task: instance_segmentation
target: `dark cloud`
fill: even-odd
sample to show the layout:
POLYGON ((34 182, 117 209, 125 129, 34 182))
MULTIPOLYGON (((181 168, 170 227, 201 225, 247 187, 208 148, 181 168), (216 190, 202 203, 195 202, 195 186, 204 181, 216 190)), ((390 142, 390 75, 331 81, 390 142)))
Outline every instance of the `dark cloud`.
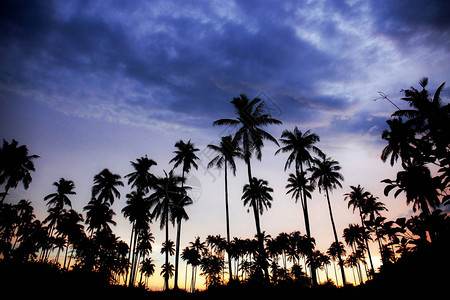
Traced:
MULTIPOLYGON (((340 94, 333 95, 322 82, 347 82, 364 78, 369 71, 357 64, 362 62, 366 64, 379 58, 375 53, 375 48, 364 49, 363 55, 352 55, 355 39, 339 27, 341 21, 331 18, 337 14, 344 20, 359 18, 366 3, 349 4, 341 1, 331 1, 327 4, 283 1, 197 2, 188 4, 184 1, 154 1, 150 2, 128 1, 94 2, 2 1, 0 28, 1 84, 10 88, 35 90, 77 103, 82 109, 88 98, 92 106, 101 100, 117 106, 117 110, 138 108, 146 116, 163 119, 171 114, 185 115, 170 122, 188 121, 191 126, 200 127, 232 111, 229 100, 243 92, 252 97, 263 91, 278 103, 285 121, 300 120, 312 121, 315 110, 328 114, 343 114, 354 105, 354 100, 340 94), (310 36, 306 38, 298 35, 298 29, 310 36)), ((403 13, 406 4, 402 2, 376 2, 371 3, 377 18, 377 31, 394 37, 404 27, 411 34, 425 28, 439 32, 447 32, 448 22, 443 16, 449 5, 440 10, 435 8, 439 2, 427 2, 417 22, 409 20, 413 13, 409 10, 403 13)), ((418 2, 408 2, 414 8, 419 9, 418 2)))

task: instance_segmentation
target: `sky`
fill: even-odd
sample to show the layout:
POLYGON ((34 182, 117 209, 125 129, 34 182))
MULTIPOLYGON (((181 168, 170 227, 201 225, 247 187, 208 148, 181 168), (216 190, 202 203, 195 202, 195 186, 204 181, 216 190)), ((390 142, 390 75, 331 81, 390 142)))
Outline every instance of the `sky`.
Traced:
MULTIPOLYGON (((268 112, 284 123, 266 128, 277 139, 285 129, 310 130, 321 137, 317 146, 342 165, 343 187, 332 192, 331 199, 338 233, 359 218, 348 209, 343 195, 359 184, 380 198, 390 210, 384 214, 389 219, 412 215, 411 207, 406 206, 404 197, 384 197, 382 179, 395 177, 398 168, 382 162, 379 155, 385 144, 380 135, 395 107, 378 95, 381 91, 401 107, 401 90, 416 86, 422 77, 429 77, 429 90, 433 93, 439 85, 450 78, 450 4, 446 1, 391 1, 135 1, 69 1, 2 1, 0 5, 0 137, 27 145, 31 154, 38 154, 30 188, 11 191, 7 201, 30 199, 40 220, 47 216, 43 197, 53 191, 52 183, 63 177, 74 181, 77 194, 72 197, 73 208, 80 212, 90 199, 93 176, 105 168, 123 176, 133 171, 129 162, 147 154, 159 164, 152 170, 158 176, 169 170, 175 142, 191 140, 199 150, 199 169, 188 174, 188 183, 194 187, 194 204, 186 209, 190 218, 182 227, 182 249, 198 235, 204 240, 208 234, 225 236, 224 171, 205 168, 213 154, 205 146, 218 143, 221 135, 230 134, 226 129, 212 126, 213 120, 235 117, 230 101, 242 93, 251 98, 259 97, 266 103, 268 112)), ((286 179, 293 170, 283 171, 286 155, 273 156, 278 147, 266 142, 261 162, 252 161, 253 175, 265 179, 274 190, 272 208, 261 216, 261 229, 274 236, 281 232, 305 231, 299 204, 285 194, 286 179)), ((238 161, 236 177, 229 178, 231 235, 243 238, 253 237, 256 231, 253 217, 242 204, 240 197, 247 179, 245 163, 238 161)), ((325 196, 316 191, 309 205, 312 236, 316 238, 316 248, 325 252, 333 240, 325 196)), ((112 230, 128 243, 131 226, 120 213, 131 187, 120 188, 122 197, 113 204, 117 226, 112 230)), ((156 222, 151 228, 156 240, 152 256, 158 267, 164 262, 158 251, 165 237, 156 222)), ((444 103, 449 103, 450 91, 446 89, 440 94, 444 103)), ((175 228, 170 228, 171 239, 175 239, 175 228)), ((377 247, 374 243, 372 253, 377 256, 377 247)), ((161 284, 155 275, 154 286, 161 284)))

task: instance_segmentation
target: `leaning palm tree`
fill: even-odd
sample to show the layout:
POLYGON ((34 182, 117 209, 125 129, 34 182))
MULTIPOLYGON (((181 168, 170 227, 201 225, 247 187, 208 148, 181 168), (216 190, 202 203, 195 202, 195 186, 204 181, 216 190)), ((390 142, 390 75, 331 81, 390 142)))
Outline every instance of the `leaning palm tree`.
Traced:
MULTIPOLYGON (((278 145, 278 143, 276 139, 266 131, 261 128, 275 124, 282 124, 282 122, 274 118, 268 113, 265 112, 264 102, 259 98, 255 98, 251 101, 245 94, 241 94, 239 97, 235 97, 231 102, 235 108, 236 118, 232 119, 227 118, 217 120, 213 122, 213 126, 231 126, 237 129, 234 138, 238 143, 242 149, 243 158, 247 166, 247 170, 249 185, 252 185, 251 159, 254 153, 259 161, 262 157, 262 148, 264 145, 264 140, 268 140, 278 145)), ((264 242, 261 238, 259 241, 260 252, 265 256, 264 246, 264 242)), ((264 268, 264 272, 267 280, 269 279, 269 274, 266 266, 264 268)), ((258 213, 255 206, 254 211, 255 217, 258 213)))
MULTIPOLYGON (((329 197, 329 192, 338 187, 342 187, 340 182, 344 179, 341 173, 339 173, 341 168, 338 162, 333 160, 323 153, 319 155, 320 159, 313 159, 314 164, 311 168, 312 175, 311 176, 312 181, 316 182, 319 188, 319 192, 325 189, 329 211, 333 231, 336 243, 340 243, 339 242, 336 229, 332 211, 331 204, 329 197)), ((345 285, 346 282, 342 259, 339 256, 339 263, 341 270, 342 279, 345 285)))
MULTIPOLYGON (((215 166, 219 168, 224 168, 225 176, 225 199, 226 217, 226 221, 227 243, 230 244, 230 235, 229 216, 228 193, 228 183, 227 178, 228 164, 234 176, 236 172, 236 166, 234 158, 240 156, 241 152, 236 140, 233 140, 231 135, 221 137, 221 141, 219 146, 210 144, 209 143, 208 148, 218 153, 208 164, 208 168, 215 166)), ((228 256, 229 268, 229 280, 231 281, 233 277, 232 276, 231 258, 229 253, 227 249, 228 256)))
MULTIPOLYGON (((185 178, 185 173, 188 173, 192 167, 198 170, 198 166, 195 161, 199 159, 196 155, 195 152, 199 151, 190 140, 186 143, 181 140, 175 143, 175 147, 178 149, 173 152, 177 155, 169 161, 174 163, 174 168, 179 167, 177 166, 182 165, 182 177, 185 178)), ((181 197, 176 205, 177 209, 176 217, 177 225, 176 252, 175 257, 175 267, 174 288, 178 290, 178 275, 180 243, 181 229, 181 223, 182 219, 188 219, 187 215, 183 207, 192 203, 192 201, 189 201, 188 197, 181 197)), ((184 180, 181 184, 183 189, 184 184, 184 180)))
POLYGON ((38 155, 28 155, 28 149, 26 145, 18 146, 18 142, 14 138, 10 144, 3 138, 3 145, 0 149, 0 185, 5 184, 5 191, 1 193, 2 197, 0 203, 3 203, 6 196, 10 188, 16 188, 19 182, 21 182, 26 190, 28 188, 32 180, 30 172, 34 172, 35 169, 33 160, 39 157, 38 155))
POLYGON ((95 198, 100 201, 105 202, 112 206, 115 198, 120 198, 120 193, 117 188, 117 186, 123 186, 123 182, 119 179, 122 177, 118 174, 113 174, 110 170, 105 168, 98 174, 94 176, 94 185, 92 188, 92 198, 95 198))

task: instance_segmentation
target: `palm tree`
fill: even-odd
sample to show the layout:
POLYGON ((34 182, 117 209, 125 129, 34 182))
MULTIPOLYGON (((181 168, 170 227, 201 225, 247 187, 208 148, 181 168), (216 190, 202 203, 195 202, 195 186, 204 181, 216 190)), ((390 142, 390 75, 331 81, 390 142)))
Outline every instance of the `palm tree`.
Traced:
MULTIPOLYGON (((233 157, 239 157, 241 154, 241 150, 237 144, 237 141, 232 139, 232 135, 228 135, 221 138, 220 146, 209 144, 208 148, 218 153, 208 164, 208 168, 216 166, 220 168, 224 167, 225 173, 225 199, 226 217, 226 221, 227 243, 230 244, 230 233, 229 216, 228 193, 228 183, 227 178, 228 164, 232 171, 234 176, 236 172, 236 165, 233 157)), ((227 248, 229 268, 229 280, 232 280, 232 276, 231 258, 227 248)))
MULTIPOLYGON (((342 257, 346 255, 346 252, 343 243, 341 242, 335 243, 337 242, 333 242, 329 248, 328 247, 327 253, 331 258, 334 261, 338 261, 342 260, 342 257)), ((336 270, 335 265, 333 265, 334 267, 335 276, 336 280, 336 284, 338 287, 338 278, 336 270)), ((342 284, 345 285, 345 283, 342 284)))
MULTIPOLYGON (((320 159, 314 159, 314 166, 311 167, 312 174, 311 177, 312 181, 317 182, 319 189, 319 193, 321 190, 325 190, 329 211, 333 231, 336 243, 340 243, 339 242, 335 225, 330 201, 329 196, 329 192, 338 187, 342 188, 340 181, 345 180, 340 172, 341 168, 338 162, 333 160, 323 153, 319 155, 320 159)), ((339 263, 341 270, 342 279, 345 285, 346 282, 342 259, 339 256, 339 263)))
MULTIPOLYGON (((139 233, 148 229, 151 218, 150 208, 151 204, 148 198, 144 198, 142 193, 144 189, 140 189, 140 192, 133 191, 125 196, 127 197, 126 205, 122 210, 123 215, 131 221, 132 225, 132 233, 130 242, 129 263, 131 259, 130 271, 132 275, 135 273, 134 271, 137 265, 137 260, 135 256, 138 238, 139 233)), ((134 285, 135 279, 131 275, 128 285, 130 286, 134 285)), ((128 277, 128 271, 127 276, 125 280, 127 281, 128 277)))
POLYGON ((364 218, 364 211, 367 202, 370 197, 373 197, 371 193, 363 190, 365 189, 359 185, 357 187, 353 186, 349 187, 353 190, 350 192, 343 195, 345 196, 344 200, 349 200, 348 204, 348 208, 353 207, 353 213, 357 207, 358 208, 360 217, 364 240, 365 240, 366 248, 368 253, 371 270, 371 274, 374 270, 371 254, 369 247, 368 240, 369 238, 366 232, 364 218))
MULTIPOLYGON (((255 221, 258 241, 263 240, 262 234, 260 226, 260 220, 259 215, 263 213, 264 209, 268 210, 271 206, 271 202, 273 199, 270 193, 274 190, 268 186, 268 182, 264 180, 253 177, 251 183, 252 184, 246 184, 243 189, 243 194, 241 198, 243 201, 245 206, 247 205, 253 208, 253 210, 255 213, 255 221)), ((263 269, 267 270, 264 247, 260 248, 260 252, 258 258, 260 262, 263 269)))
POLYGON ((386 162, 390 155, 390 165, 393 166, 396 161, 401 158, 403 165, 410 164, 412 159, 418 155, 418 151, 415 139, 415 132, 411 124, 411 120, 404 122, 401 117, 398 118, 394 118, 385 122, 389 125, 389 130, 387 129, 382 132, 382 139, 386 140, 388 143, 382 151, 381 158, 383 162, 386 162))
POLYGON ((145 285, 147 286, 147 281, 149 277, 150 277, 154 274, 155 270, 155 264, 153 263, 153 259, 149 258, 146 258, 146 259, 142 261, 140 269, 142 274, 146 277, 146 281, 145 285))
MULTIPOLYGON (((364 239, 362 227, 357 224, 349 224, 349 227, 344 229, 343 234, 344 240, 346 244, 351 246, 353 251, 353 255, 358 259, 357 254, 357 248, 364 243, 364 239)), ((357 265, 359 269, 359 273, 361 273, 361 270, 359 265, 357 261, 356 264, 357 265)))
POLYGON ((110 172, 110 170, 105 168, 98 174, 94 176, 94 185, 92 188, 92 198, 96 198, 98 201, 105 202, 112 206, 115 198, 120 198, 120 193, 117 188, 117 186, 123 186, 123 182, 119 180, 122 178, 119 174, 114 174, 110 172))
POLYGON ((102 231, 111 233, 112 231, 109 224, 116 225, 116 221, 113 221, 114 211, 110 207, 109 203, 101 201, 93 197, 89 202, 83 209, 86 213, 86 221, 85 221, 88 226, 87 230, 91 232, 91 237, 95 231, 97 233, 102 231))
POLYGON ((153 185, 156 178, 150 171, 150 167, 157 165, 157 164, 154 160, 150 159, 146 156, 137 159, 137 162, 130 162, 135 171, 124 176, 128 179, 128 184, 131 184, 132 189, 135 187, 138 193, 147 194, 153 185))
POLYGON ((3 145, 0 149, 0 185, 5 184, 5 191, 1 193, 2 197, 0 203, 3 203, 6 196, 10 188, 16 188, 19 182, 21 182, 26 190, 28 188, 32 180, 30 172, 34 172, 35 169, 33 160, 39 157, 38 155, 28 155, 28 149, 26 145, 18 146, 18 142, 14 138, 10 144, 3 138, 3 145))
POLYGON ((292 198, 296 198, 295 199, 296 204, 299 199, 300 199, 303 214, 305 218, 305 227, 309 227, 309 222, 306 221, 306 216, 308 215, 306 203, 306 199, 311 199, 311 194, 314 190, 314 185, 311 184, 309 179, 306 178, 306 172, 300 173, 296 170, 296 174, 291 173, 289 174, 288 183, 285 188, 289 190, 285 193, 287 194, 292 193, 292 198))
POLYGON ((64 205, 71 207, 71 201, 67 195, 74 195, 77 193, 74 190, 75 186, 73 180, 67 180, 63 178, 60 178, 59 182, 54 182, 53 185, 57 188, 57 192, 48 195, 44 197, 44 201, 48 200, 47 205, 52 206, 58 209, 63 209, 64 205))
MULTIPOLYGON (((178 186, 185 182, 185 178, 173 174, 173 169, 168 173, 164 171, 166 177, 158 177, 155 182, 154 191, 149 197, 150 202, 153 209, 152 214, 152 218, 159 219, 161 229, 165 228, 166 244, 169 240, 169 220, 174 218, 174 205, 187 197, 186 192, 186 187, 178 186)), ((164 265, 168 268, 169 264, 169 259, 168 252, 166 252, 166 261, 164 265)), ((169 287, 168 281, 169 277, 165 276, 165 290, 169 287)))
MULTIPOLYGON (((187 173, 191 170, 191 166, 198 170, 198 166, 195 161, 199 159, 196 155, 195 152, 199 151, 190 140, 186 143, 181 140, 175 143, 175 147, 178 149, 173 152, 177 155, 169 161, 170 163, 174 162, 174 169, 180 165, 182 165, 182 177, 185 178, 185 173, 187 173)), ((183 197, 184 198, 180 198, 181 202, 177 203, 178 211, 176 218, 177 222, 177 233, 176 246, 175 265, 175 269, 174 288, 178 290, 178 275, 179 255, 180 247, 181 225, 182 218, 187 219, 187 215, 184 209, 184 205, 192 204, 192 201, 185 201, 188 199, 183 197)), ((184 181, 182 183, 182 189, 184 185, 184 181)))
POLYGON ((424 77, 418 82, 423 89, 420 91, 413 87, 409 89, 403 90, 404 94, 403 100, 409 104, 410 109, 401 109, 395 112, 392 116, 400 117, 407 116, 410 120, 417 134, 424 135, 418 142, 422 144, 431 142, 435 148, 432 151, 434 155, 424 155, 420 159, 426 159, 430 160, 430 158, 441 159, 447 157, 450 145, 450 130, 448 125, 450 121, 450 104, 443 105, 441 101, 440 95, 445 85, 445 82, 438 87, 433 97, 429 93, 426 89, 428 82, 428 78, 424 77))
MULTIPOLYGON (((259 98, 255 98, 251 101, 245 94, 241 94, 239 97, 235 97, 231 102, 235 109, 236 115, 236 119, 220 119, 213 122, 213 126, 229 126, 238 127, 236 132, 234 138, 241 146, 243 157, 247 167, 248 180, 250 185, 252 184, 251 159, 254 152, 257 159, 261 161, 262 155, 261 151, 264 144, 264 140, 268 140, 278 145, 277 139, 261 128, 273 124, 282 124, 282 122, 273 118, 269 113, 265 113, 264 108, 265 110, 264 102, 259 98)), ((265 260, 264 242, 262 239, 259 240, 260 252, 263 256, 265 260)), ((264 267, 264 271, 267 282, 270 276, 266 267, 264 267)), ((258 218, 258 213, 255 206, 254 211, 255 219, 258 218)))
POLYGON ((406 202, 408 205, 412 202, 414 213, 419 208, 426 215, 431 215, 430 208, 435 209, 440 203, 439 198, 440 194, 439 191, 441 184, 439 177, 432 177, 429 168, 419 161, 406 166, 404 170, 397 173, 396 180, 386 179, 382 180, 383 183, 388 183, 384 190, 385 196, 388 196, 389 192, 394 189, 397 189, 394 195, 395 199, 403 191, 406 195, 406 202))

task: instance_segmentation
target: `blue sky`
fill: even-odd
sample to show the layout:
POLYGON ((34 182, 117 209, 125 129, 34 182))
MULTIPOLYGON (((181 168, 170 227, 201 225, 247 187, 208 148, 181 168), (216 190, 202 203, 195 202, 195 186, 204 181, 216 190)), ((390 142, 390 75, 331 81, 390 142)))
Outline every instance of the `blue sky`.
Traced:
MULTIPOLYGON (((16 189, 9 199, 30 198, 40 215, 45 217, 44 196, 53 192, 51 184, 61 177, 74 180, 77 193, 73 198, 74 208, 80 211, 88 201, 93 176, 106 167, 122 176, 132 171, 129 162, 146 154, 158 162, 155 173, 161 175, 172 167, 168 164, 176 141, 191 139, 200 150, 201 167, 192 173, 191 183, 199 185, 202 193, 188 212, 191 218, 183 227, 183 242, 187 245, 196 235, 225 234, 222 174, 217 170, 204 171, 209 158, 205 145, 218 142, 223 129, 211 127, 214 120, 234 115, 230 99, 242 93, 263 98, 283 125, 267 128, 276 137, 280 137, 282 130, 297 127, 304 131, 309 129, 322 137, 318 146, 342 165, 345 179, 342 190, 334 191, 332 199, 339 231, 357 220, 347 208, 342 196, 353 185, 361 184, 385 201, 389 209, 387 216, 392 218, 409 213, 403 199, 384 199, 381 179, 394 176, 396 169, 382 163, 379 156, 384 145, 380 135, 395 107, 383 100, 373 101, 381 90, 400 106, 401 90, 418 85, 419 78, 430 77, 429 89, 434 92, 441 82, 449 80, 450 42, 449 4, 445 1, 166 1, 2 1, 0 12, 0 137, 28 145, 31 153, 42 156, 36 162, 36 172, 29 190, 16 189)), ((268 180, 275 191, 274 207, 262 217, 262 228, 274 236, 282 231, 305 230, 299 207, 285 195, 287 172, 282 172, 286 156, 272 156, 278 147, 268 144, 263 151, 263 161, 254 163, 254 175, 268 180)), ((246 179, 244 163, 239 162, 237 178, 230 178, 232 235, 251 238, 255 230, 252 217, 240 203, 240 194, 246 179)), ((320 250, 325 251, 333 239, 323 196, 316 193, 311 205, 312 229, 320 250)), ((130 227, 120 214, 129 186, 122 189, 122 199, 116 202, 117 234, 127 241, 130 227)), ((157 253, 162 240, 158 226, 154 224, 153 231, 157 239, 155 247, 157 253)), ((444 102, 449 102, 448 88, 441 93, 444 102)))

